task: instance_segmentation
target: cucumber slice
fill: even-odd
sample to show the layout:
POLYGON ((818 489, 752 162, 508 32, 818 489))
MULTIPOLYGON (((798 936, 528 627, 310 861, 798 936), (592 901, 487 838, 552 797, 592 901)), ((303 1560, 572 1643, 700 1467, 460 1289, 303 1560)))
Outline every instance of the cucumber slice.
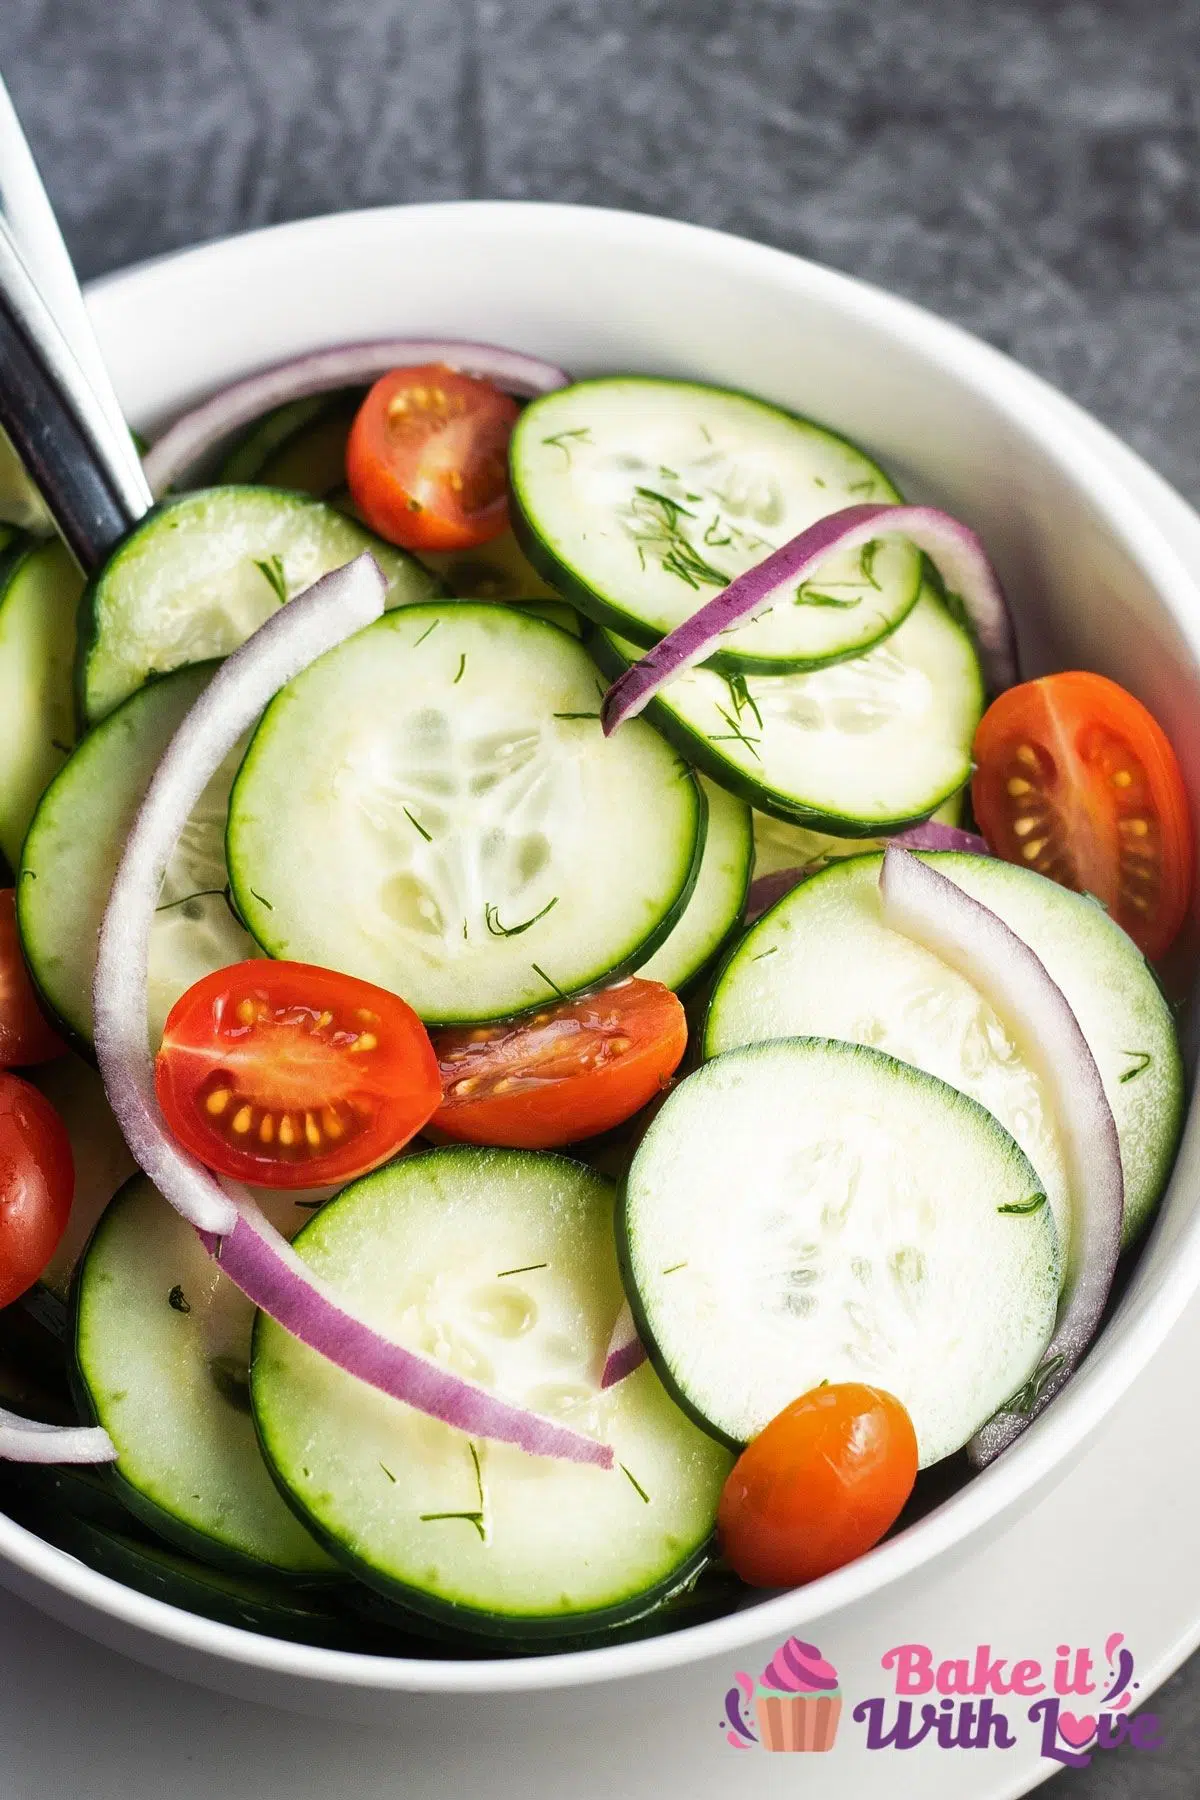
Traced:
MULTIPOLYGON (((254 1308, 206 1253, 195 1234, 141 1175, 126 1184, 107 1209, 81 1262, 76 1286, 75 1350, 81 1402, 112 1437, 120 1455, 110 1478, 130 1511, 156 1532, 202 1559, 260 1573, 264 1570, 310 1578, 330 1575, 334 1566, 277 1495, 258 1450, 249 1406, 248 1369, 254 1308)), ((277 1195, 263 1201, 275 1224, 288 1232, 306 1216, 292 1195, 277 1195)))
POLYGON ((599 726, 600 676, 585 649, 565 633, 519 608, 446 601, 386 615, 294 679, 267 708, 229 800, 228 858, 238 911, 268 954, 345 970, 400 993, 429 1022, 448 1023, 508 1016, 638 967, 667 936, 691 894, 704 845, 704 801, 695 780, 659 736, 639 721, 608 742, 599 726))
MULTIPOLYGON (((916 607, 896 632, 860 659, 793 675, 725 677, 708 667, 693 668, 656 693, 645 713, 695 766, 757 809, 816 831, 847 837, 880 836, 928 816, 963 786, 970 774, 970 746, 985 701, 982 679, 972 642, 927 584, 916 607)), ((593 651, 610 674, 617 675, 639 656, 636 646, 601 631, 592 640, 593 651)))
POLYGON ((441 580, 449 593, 458 597, 506 601, 529 599, 558 599, 557 590, 542 578, 527 559, 511 530, 477 548, 465 551, 423 552, 421 559, 441 580))
POLYGON ((220 465, 216 480, 221 484, 255 483, 294 490, 324 499, 344 485, 346 441, 360 395, 357 389, 341 393, 314 395, 290 402, 265 415, 249 428, 220 465))
POLYGON ((796 1397, 827 1381, 862 1380, 897 1395, 912 1416, 922 1467, 953 1453, 1029 1378, 1053 1332, 1060 1268, 1052 1216, 1029 1158, 984 1107, 941 1082, 874 1050, 823 1039, 792 1038, 735 1049, 702 1066, 669 1096, 646 1132, 627 1179, 620 1226, 631 1299, 646 1349, 668 1386, 700 1422, 733 1444, 747 1442, 796 1397))
POLYGON ((72 679, 76 613, 84 581, 62 543, 31 545, 20 541, 0 567, 0 779, 0 851, 14 869, 19 864, 22 843, 38 799, 68 755, 76 737, 72 679))
POLYGON ((622 1297, 612 1238, 613 1187, 595 1172, 557 1155, 453 1147, 396 1162, 345 1189, 297 1236, 296 1249, 323 1278, 337 1284, 359 1315, 520 1403, 562 1418, 612 1444, 620 1466, 612 1470, 535 1457, 503 1444, 475 1441, 348 1377, 261 1315, 255 1327, 251 1392, 263 1451, 292 1502, 340 1560, 363 1580, 420 1612, 499 1635, 588 1629, 644 1611, 702 1562, 730 1457, 677 1411, 648 1365, 603 1394, 597 1386, 605 1345, 622 1297))
MULTIPOLYGON (((42 798, 27 836, 17 887, 18 920, 25 956, 41 996, 70 1038, 90 1048, 92 1035, 91 991, 97 936, 116 866, 138 807, 169 740, 213 673, 211 663, 183 668, 141 689, 85 737, 42 798)), ((232 913, 225 896, 224 833, 228 792, 242 752, 237 748, 213 779, 188 823, 167 870, 151 940, 149 1028, 151 1044, 158 1045, 167 1012, 182 992, 209 971, 257 954, 257 946, 232 913)))
MULTIPOLYGON (((882 850, 888 840, 884 838, 847 838, 813 831, 756 811, 753 815, 754 857, 754 877, 758 877, 786 869, 819 867, 844 858, 882 850)), ((954 795, 931 815, 932 821, 957 827, 962 813, 962 792, 954 795)))
POLYGON ((43 1315, 47 1324, 53 1322, 65 1331, 65 1310, 75 1267, 104 1209, 120 1187, 135 1174, 137 1168, 111 1110, 99 1073, 77 1056, 71 1053, 57 1060, 26 1072, 26 1076, 51 1102, 67 1130, 73 1154, 75 1179, 71 1210, 65 1231, 40 1276, 38 1285, 50 1306, 43 1315))
POLYGON ((163 1546, 143 1541, 113 1526, 102 1526, 58 1509, 28 1510, 22 1523, 98 1572, 166 1604, 255 1633, 307 1643, 350 1650, 364 1648, 362 1631, 353 1621, 313 1602, 303 1590, 290 1590, 286 1584, 212 1568, 163 1546))
MULTIPOLYGON (((859 501, 898 501, 901 496, 882 471, 855 446, 818 426, 742 393, 679 381, 621 375, 582 382, 546 395, 526 407, 512 435, 510 455, 515 527, 526 553, 556 589, 602 626, 646 646, 684 621, 736 577, 828 513, 859 501)), ((886 536, 863 550, 832 556, 794 598, 742 627, 712 662, 716 668, 764 673, 815 666, 860 654, 899 624, 917 601, 922 557, 906 540, 886 536)))
MULTIPOLYGON (((985 1105, 1023 1146, 1049 1193, 1064 1250, 1070 1235, 1069 1203, 1058 1137, 1039 1076, 1018 1054, 1001 1022, 973 986, 936 957, 881 923, 878 884, 881 857, 871 856, 832 866, 788 894, 741 940, 715 985, 702 1038, 705 1055, 716 1055, 735 1045, 811 1032, 876 1046, 953 1084, 985 1105)), ((1145 1226, 1169 1177, 1182 1124, 1184 1096, 1182 1065, 1171 1011, 1138 949, 1096 904, 1028 870, 992 858, 937 852, 924 859, 997 914, 1032 948, 1066 996, 1092 1049, 1116 1121, 1125 1178, 1126 1208, 1123 1241, 1129 1245, 1145 1226)))
POLYGON ((753 857, 753 841, 750 808, 715 785, 700 777, 707 804, 707 830, 698 880, 684 913, 664 943, 637 972, 640 977, 659 981, 676 991, 686 989, 709 967, 742 920, 753 857))
POLYGON ((0 427, 0 521, 38 536, 50 536, 56 527, 35 485, 28 476, 17 452, 6 432, 0 427))
POLYGON ((379 539, 335 509, 291 491, 246 486, 200 490, 163 502, 124 540, 88 586, 82 602, 77 677, 79 707, 86 722, 93 725, 153 675, 230 653, 287 599, 367 549, 375 556, 389 581, 388 606, 429 599, 439 584, 413 557, 379 539))

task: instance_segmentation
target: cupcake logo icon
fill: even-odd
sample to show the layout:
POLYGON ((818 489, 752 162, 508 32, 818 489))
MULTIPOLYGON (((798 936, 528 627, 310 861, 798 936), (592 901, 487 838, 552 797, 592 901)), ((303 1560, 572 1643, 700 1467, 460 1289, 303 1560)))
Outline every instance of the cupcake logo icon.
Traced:
POLYGON ((816 1647, 792 1636, 778 1649, 757 1680, 741 1670, 735 1674, 735 1685, 726 1693, 724 1728, 727 1742, 736 1749, 758 1747, 771 1752, 829 1751, 835 1743, 843 1703, 837 1673, 816 1647))

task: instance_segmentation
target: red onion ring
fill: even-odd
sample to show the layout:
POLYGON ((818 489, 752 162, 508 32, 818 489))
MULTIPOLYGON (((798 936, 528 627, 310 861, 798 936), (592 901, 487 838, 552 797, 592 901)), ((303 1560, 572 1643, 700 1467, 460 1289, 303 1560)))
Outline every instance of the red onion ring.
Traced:
POLYGON ((822 861, 811 864, 775 870, 754 879, 749 886, 744 913, 745 924, 753 923, 804 880, 825 866, 822 861))
POLYGON ((638 1335, 629 1304, 626 1302, 619 1313, 611 1335, 602 1372, 600 1385, 602 1390, 612 1387, 623 1380, 646 1360, 646 1353, 638 1335))
POLYGON ((94 1464, 116 1461, 118 1452, 107 1431, 100 1427, 60 1426, 26 1419, 0 1407, 0 1460, 37 1464, 94 1464))
POLYGON ((157 1104, 146 1024, 149 933, 163 873, 186 820, 215 770, 279 688, 309 663, 382 614, 386 583, 374 560, 367 554, 322 579, 279 611, 221 666, 174 736, 142 801, 117 872, 101 929, 93 989, 96 1054, 110 1103, 134 1157, 171 1205, 196 1228, 227 1274, 283 1327, 359 1379, 453 1426, 539 1454, 613 1467, 611 1447, 506 1402, 382 1336, 346 1310, 236 1186, 222 1187, 208 1169, 174 1143, 157 1104))
POLYGON ((662 639, 612 684, 602 704, 603 731, 607 734, 642 711, 662 685, 711 656, 727 633, 790 595, 834 552, 857 548, 884 534, 903 534, 932 560, 948 589, 959 596, 975 640, 989 689, 998 693, 1018 678, 1013 626, 999 581, 976 533, 950 515, 930 506, 859 504, 828 514, 743 574, 662 639))
POLYGON ((991 857, 992 853, 984 838, 977 834, 932 820, 927 820, 896 835, 891 841, 897 846, 918 851, 967 853, 991 857))
POLYGON ((1021 1050, 1037 1068, 1050 1093, 1061 1138, 1073 1202, 1071 1249, 1057 1321, 1051 1341, 1014 1409, 998 1411, 967 1445, 972 1463, 982 1468, 1008 1447, 1072 1376, 1096 1332, 1111 1288, 1119 1250, 1124 1202, 1124 1185, 1116 1126, 1092 1052, 1066 999, 1032 949, 995 914, 921 859, 892 845, 885 854, 880 880, 884 923, 917 942, 964 975, 981 992, 1018 1039, 1021 1050))
POLYGON ((156 495, 161 494, 192 466, 230 434, 278 406, 319 393, 371 383, 393 368, 434 362, 486 379, 516 397, 535 397, 569 384, 567 373, 534 357, 495 346, 441 339, 382 339, 309 352, 234 382, 174 422, 143 458, 146 477, 156 495))

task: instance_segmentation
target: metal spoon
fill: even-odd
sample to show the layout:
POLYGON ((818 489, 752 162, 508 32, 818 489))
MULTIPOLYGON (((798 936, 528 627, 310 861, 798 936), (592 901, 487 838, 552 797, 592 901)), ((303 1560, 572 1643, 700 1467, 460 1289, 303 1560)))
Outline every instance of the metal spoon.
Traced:
POLYGON ((0 78, 0 420, 85 573, 97 566, 154 502, 94 334, 68 252, 33 157, 4 83, 0 78))

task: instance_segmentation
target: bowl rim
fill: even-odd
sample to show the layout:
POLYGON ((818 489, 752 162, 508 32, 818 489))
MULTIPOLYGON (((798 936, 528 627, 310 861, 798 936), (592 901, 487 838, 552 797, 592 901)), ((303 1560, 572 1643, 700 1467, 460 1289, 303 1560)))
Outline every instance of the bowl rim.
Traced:
MULTIPOLYGON (((619 1645, 533 1657, 445 1663, 329 1649, 272 1638, 186 1612, 99 1574, 0 1513, 0 1559, 23 1573, 16 1590, 37 1605, 36 1582, 142 1633, 228 1664, 248 1666, 306 1682, 383 1692, 511 1694, 634 1678, 725 1655, 842 1611, 903 1579, 1001 1519, 1064 1468, 1162 1345, 1200 1283, 1200 1211, 1175 1230, 1172 1255, 1157 1284, 1152 1306, 1121 1301, 1092 1354, 1066 1390, 1009 1451, 944 1504, 855 1563, 821 1580, 692 1627, 619 1645)), ((744 269, 750 278, 812 300, 873 328, 942 370, 1062 465, 1121 543, 1200 662, 1200 586, 1162 528, 1095 447, 1090 416, 1007 355, 915 303, 810 260, 715 229, 648 214, 559 203, 516 201, 449 201, 364 209, 287 222, 167 253, 101 277, 87 287, 94 314, 120 308, 123 293, 168 266, 235 264, 246 255, 296 238, 320 255, 335 255, 338 240, 446 224, 530 229, 551 238, 567 230, 620 241, 627 251, 651 240, 716 260, 726 272, 744 269)), ((1169 1193, 1174 1186, 1185 1147, 1200 1127, 1189 1117, 1169 1193)))

